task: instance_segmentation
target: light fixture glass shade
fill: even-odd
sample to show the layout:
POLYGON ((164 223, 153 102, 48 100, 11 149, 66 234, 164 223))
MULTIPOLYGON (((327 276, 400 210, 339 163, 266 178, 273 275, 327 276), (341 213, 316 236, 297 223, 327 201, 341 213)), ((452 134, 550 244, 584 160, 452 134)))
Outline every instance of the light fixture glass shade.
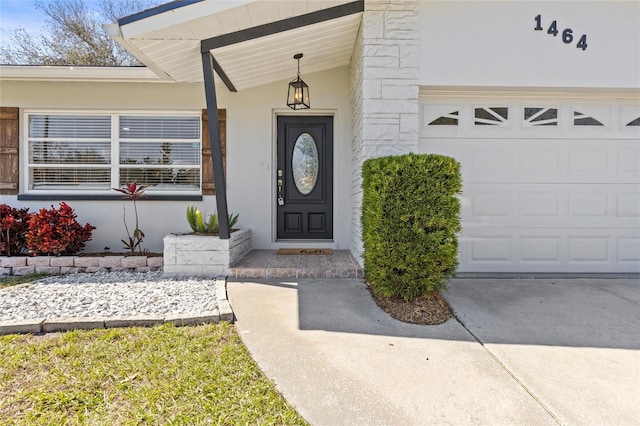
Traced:
POLYGON ((310 109, 309 88, 307 84, 299 76, 294 80, 289 83, 287 105, 291 108, 295 110, 302 109, 310 109))

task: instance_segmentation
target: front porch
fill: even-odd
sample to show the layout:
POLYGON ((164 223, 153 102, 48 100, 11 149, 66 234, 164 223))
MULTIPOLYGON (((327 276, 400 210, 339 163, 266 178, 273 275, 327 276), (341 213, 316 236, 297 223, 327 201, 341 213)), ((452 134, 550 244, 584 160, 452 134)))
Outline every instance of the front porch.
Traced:
POLYGON ((287 278, 363 278, 363 269, 352 255, 349 250, 335 250, 329 255, 279 255, 276 250, 253 250, 244 258, 230 268, 229 278, 243 279, 248 278, 260 279, 287 278))

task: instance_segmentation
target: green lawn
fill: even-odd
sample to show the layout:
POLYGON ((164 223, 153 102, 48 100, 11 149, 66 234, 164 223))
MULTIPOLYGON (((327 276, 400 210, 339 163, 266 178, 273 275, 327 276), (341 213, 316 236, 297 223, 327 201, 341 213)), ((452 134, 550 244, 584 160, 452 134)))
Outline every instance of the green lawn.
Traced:
POLYGON ((5 287, 31 282, 37 279, 42 278, 48 276, 48 274, 40 273, 34 273, 21 276, 6 276, 0 277, 0 288, 5 287))
POLYGON ((77 331, 40 336, 22 335, 0 336, 0 425, 31 424, 59 425, 66 424, 114 425, 151 424, 227 425, 246 424, 274 424, 297 425, 306 423, 286 402, 261 372, 240 340, 233 324, 221 323, 189 327, 159 326, 151 328, 135 328, 77 331))

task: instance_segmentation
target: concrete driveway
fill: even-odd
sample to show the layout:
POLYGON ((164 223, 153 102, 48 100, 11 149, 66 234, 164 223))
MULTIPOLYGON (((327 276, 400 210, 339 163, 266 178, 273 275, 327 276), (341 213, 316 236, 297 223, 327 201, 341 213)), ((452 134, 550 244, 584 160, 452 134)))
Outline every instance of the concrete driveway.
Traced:
POLYGON ((456 318, 442 325, 429 327, 406 324, 390 318, 375 305, 361 280, 302 279, 265 281, 227 282, 228 296, 237 318, 237 328, 243 340, 260 366, 283 394, 309 422, 315 425, 502 424, 620 424, 640 425, 640 287, 637 279, 514 279, 502 280, 464 279, 454 280, 445 296, 456 312, 456 318))

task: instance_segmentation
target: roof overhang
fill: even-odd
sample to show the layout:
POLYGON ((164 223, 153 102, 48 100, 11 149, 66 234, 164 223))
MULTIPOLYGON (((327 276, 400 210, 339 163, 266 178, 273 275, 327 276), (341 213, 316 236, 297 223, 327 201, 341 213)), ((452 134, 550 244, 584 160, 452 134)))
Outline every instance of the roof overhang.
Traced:
POLYGON ((77 81, 100 82, 165 82, 152 71, 145 67, 102 67, 68 66, 28 66, 2 65, 0 68, 0 80, 54 81, 77 81))
POLYGON ((297 63, 292 59, 295 53, 304 53, 300 68, 303 75, 328 70, 349 64, 364 8, 364 0, 251 0, 182 0, 121 19, 116 23, 105 26, 114 39, 164 80, 180 82, 202 82, 202 53, 209 52, 213 55, 216 73, 230 90, 241 90, 295 77, 297 63))

